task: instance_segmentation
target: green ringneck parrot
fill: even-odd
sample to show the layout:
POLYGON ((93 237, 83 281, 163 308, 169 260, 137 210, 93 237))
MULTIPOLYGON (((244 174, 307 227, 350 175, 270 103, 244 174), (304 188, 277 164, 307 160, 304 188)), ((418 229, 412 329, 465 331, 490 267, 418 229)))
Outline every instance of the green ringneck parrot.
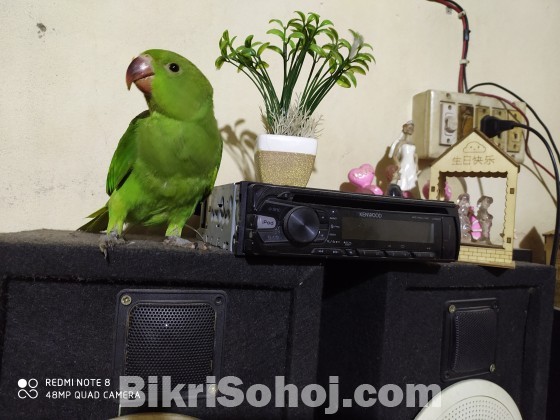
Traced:
POLYGON ((110 164, 106 182, 106 192, 110 196, 106 206, 89 216, 92 220, 79 229, 99 232, 106 228, 107 235, 102 236, 101 250, 106 254, 106 249, 120 240, 124 223, 148 225, 166 224, 166 242, 182 246, 195 246, 191 242, 180 238, 183 227, 201 200, 210 193, 215 181, 222 157, 222 141, 213 110, 213 89, 208 80, 196 66, 185 58, 171 51, 152 49, 144 52, 131 62, 126 73, 126 82, 129 90, 133 82, 144 95, 149 109, 134 118, 119 142, 110 164))

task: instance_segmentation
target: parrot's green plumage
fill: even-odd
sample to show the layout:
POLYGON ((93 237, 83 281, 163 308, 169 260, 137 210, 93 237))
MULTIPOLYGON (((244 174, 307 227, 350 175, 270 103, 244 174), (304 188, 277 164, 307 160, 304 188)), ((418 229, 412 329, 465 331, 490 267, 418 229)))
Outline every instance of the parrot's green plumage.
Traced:
POLYGON ((213 90, 208 80, 190 61, 175 53, 163 50, 148 50, 135 59, 129 66, 126 79, 129 89, 133 82, 144 93, 149 109, 134 118, 120 140, 111 162, 106 181, 106 191, 110 197, 106 206, 91 215, 94 219, 79 229, 89 231, 107 230, 107 236, 120 237, 124 222, 143 225, 166 224, 166 237, 179 240, 184 224, 193 213, 200 200, 210 193, 215 181, 222 155, 222 141, 213 110, 213 90))

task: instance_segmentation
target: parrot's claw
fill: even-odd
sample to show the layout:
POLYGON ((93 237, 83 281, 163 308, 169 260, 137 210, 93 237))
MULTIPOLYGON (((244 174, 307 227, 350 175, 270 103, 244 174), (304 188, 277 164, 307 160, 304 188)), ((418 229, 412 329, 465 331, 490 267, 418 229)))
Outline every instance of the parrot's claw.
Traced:
POLYGON ((102 234, 100 238, 99 245, 99 249, 104 255, 105 259, 109 258, 108 257, 108 250, 112 250, 116 245, 125 243, 124 239, 123 239, 115 232, 111 232, 108 234, 102 234))
POLYGON ((195 242, 176 236, 167 236, 165 240, 164 239, 164 244, 174 246, 191 249, 197 249, 203 251, 208 249, 207 245, 203 242, 195 242))
POLYGON ((195 249, 197 248, 197 244, 196 242, 192 242, 186 239, 182 238, 178 236, 167 236, 163 243, 167 245, 175 246, 185 248, 191 249, 195 249))

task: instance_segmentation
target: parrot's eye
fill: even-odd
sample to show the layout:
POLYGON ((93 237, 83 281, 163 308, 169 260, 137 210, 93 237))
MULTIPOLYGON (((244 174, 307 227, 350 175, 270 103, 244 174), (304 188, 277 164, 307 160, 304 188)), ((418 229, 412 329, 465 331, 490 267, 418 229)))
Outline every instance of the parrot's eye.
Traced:
POLYGON ((179 72, 180 68, 180 66, 178 64, 174 63, 170 63, 168 66, 168 67, 170 71, 175 73, 179 72))

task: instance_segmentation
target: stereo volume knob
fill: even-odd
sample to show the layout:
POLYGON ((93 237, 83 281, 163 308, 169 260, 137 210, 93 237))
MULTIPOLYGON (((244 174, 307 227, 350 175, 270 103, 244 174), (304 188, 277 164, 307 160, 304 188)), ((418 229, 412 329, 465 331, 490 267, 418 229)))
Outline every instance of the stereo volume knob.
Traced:
POLYGON ((316 212, 311 208, 300 206, 289 211, 285 216, 283 226, 285 235, 287 236, 290 241, 300 244, 306 244, 311 242, 316 238, 319 231, 320 221, 316 212))

